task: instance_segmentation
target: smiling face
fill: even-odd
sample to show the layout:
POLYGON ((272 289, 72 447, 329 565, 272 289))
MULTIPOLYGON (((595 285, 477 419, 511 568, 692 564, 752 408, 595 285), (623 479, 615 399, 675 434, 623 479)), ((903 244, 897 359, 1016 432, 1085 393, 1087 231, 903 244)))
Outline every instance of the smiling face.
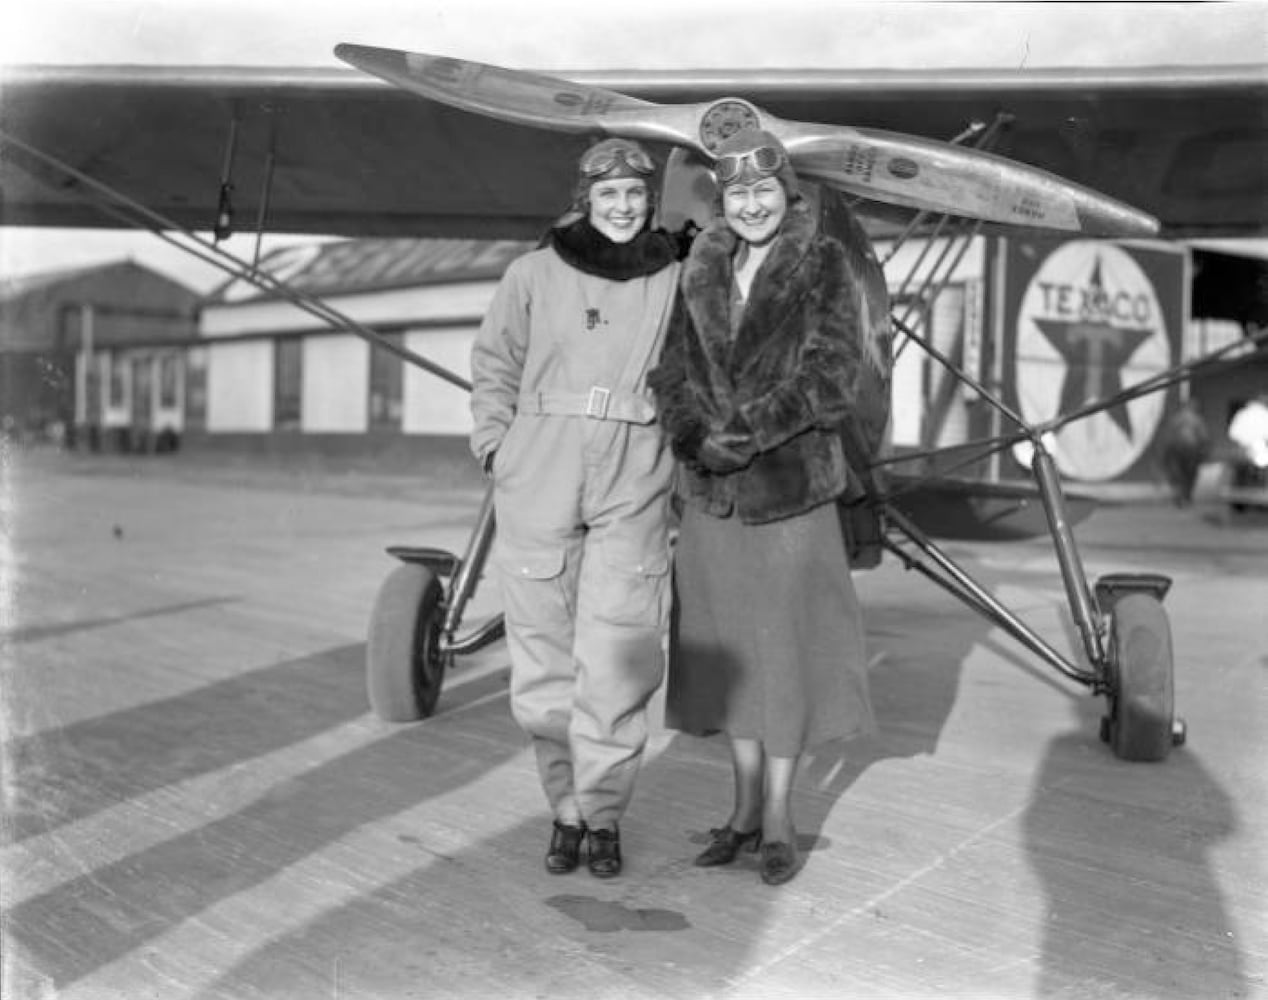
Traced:
POLYGON ((589 212, 589 221, 594 228, 615 243, 626 243, 633 239, 643 228, 648 216, 650 202, 648 186, 645 180, 635 177, 622 177, 610 179, 602 179, 593 183, 588 192, 589 212))
POLYGON ((754 245, 764 245, 776 236, 788 209, 788 197, 783 185, 775 176, 760 179, 751 184, 735 183, 729 185, 723 190, 722 199, 723 213, 727 223, 739 237, 754 245))

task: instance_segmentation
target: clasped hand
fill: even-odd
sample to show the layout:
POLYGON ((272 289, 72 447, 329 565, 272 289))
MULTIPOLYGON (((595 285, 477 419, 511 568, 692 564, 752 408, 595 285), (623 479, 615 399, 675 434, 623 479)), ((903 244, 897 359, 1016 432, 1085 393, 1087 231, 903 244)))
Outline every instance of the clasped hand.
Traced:
POLYGON ((726 473, 739 470, 751 463, 757 451, 750 434, 731 430, 715 430, 709 432, 700 446, 698 457, 702 466, 714 473, 726 473))

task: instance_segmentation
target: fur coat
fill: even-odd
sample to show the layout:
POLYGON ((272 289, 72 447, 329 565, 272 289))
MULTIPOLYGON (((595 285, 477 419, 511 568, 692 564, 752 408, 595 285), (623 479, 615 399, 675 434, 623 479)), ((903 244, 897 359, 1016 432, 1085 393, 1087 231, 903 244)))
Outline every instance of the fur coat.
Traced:
POLYGON ((668 329, 661 361, 649 378, 663 425, 679 460, 678 493, 683 500, 719 517, 733 513, 747 523, 762 523, 790 517, 842 496, 852 481, 841 434, 867 381, 869 324, 864 259, 818 229, 817 220, 801 201, 791 205, 774 245, 755 276, 737 328, 732 328, 733 264, 738 238, 720 218, 699 234, 684 265, 678 301, 668 329), (733 471, 714 471, 702 459, 702 446, 711 432, 751 434, 753 460, 733 471))

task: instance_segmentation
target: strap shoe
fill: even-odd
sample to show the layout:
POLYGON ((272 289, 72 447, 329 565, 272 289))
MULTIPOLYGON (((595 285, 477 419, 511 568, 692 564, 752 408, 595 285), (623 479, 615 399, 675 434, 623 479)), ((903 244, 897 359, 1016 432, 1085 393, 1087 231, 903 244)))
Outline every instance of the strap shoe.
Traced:
POLYGON ((763 882, 769 885, 781 885, 792 879, 799 869, 799 859, 795 846, 788 842, 768 842, 761 845, 760 877, 763 882))
POLYGON ((610 829, 592 829, 588 831, 588 864, 590 872, 596 877, 611 878, 620 874, 622 866, 619 829, 615 826, 610 829))
POLYGON ((577 825, 565 824, 555 819, 549 848, 545 858, 545 867, 551 874, 566 874, 576 869, 579 863, 581 844, 586 832, 585 824, 581 823, 577 825))
POLYGON ((761 844, 762 832, 760 827, 746 833, 737 832, 729 824, 721 828, 710 829, 711 843, 693 860, 696 866, 707 867, 724 865, 732 863, 741 849, 745 848, 751 852, 756 852, 761 844))

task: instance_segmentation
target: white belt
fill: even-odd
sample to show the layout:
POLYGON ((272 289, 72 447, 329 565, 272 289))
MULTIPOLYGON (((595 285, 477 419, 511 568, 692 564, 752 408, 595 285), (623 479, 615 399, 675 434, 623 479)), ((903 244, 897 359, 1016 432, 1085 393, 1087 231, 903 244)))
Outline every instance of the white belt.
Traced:
POLYGON ((603 420, 613 420, 641 424, 651 423, 655 418, 655 408, 651 400, 641 394, 594 386, 585 392, 541 392, 521 394, 518 401, 518 412, 528 414, 580 416, 603 420))

